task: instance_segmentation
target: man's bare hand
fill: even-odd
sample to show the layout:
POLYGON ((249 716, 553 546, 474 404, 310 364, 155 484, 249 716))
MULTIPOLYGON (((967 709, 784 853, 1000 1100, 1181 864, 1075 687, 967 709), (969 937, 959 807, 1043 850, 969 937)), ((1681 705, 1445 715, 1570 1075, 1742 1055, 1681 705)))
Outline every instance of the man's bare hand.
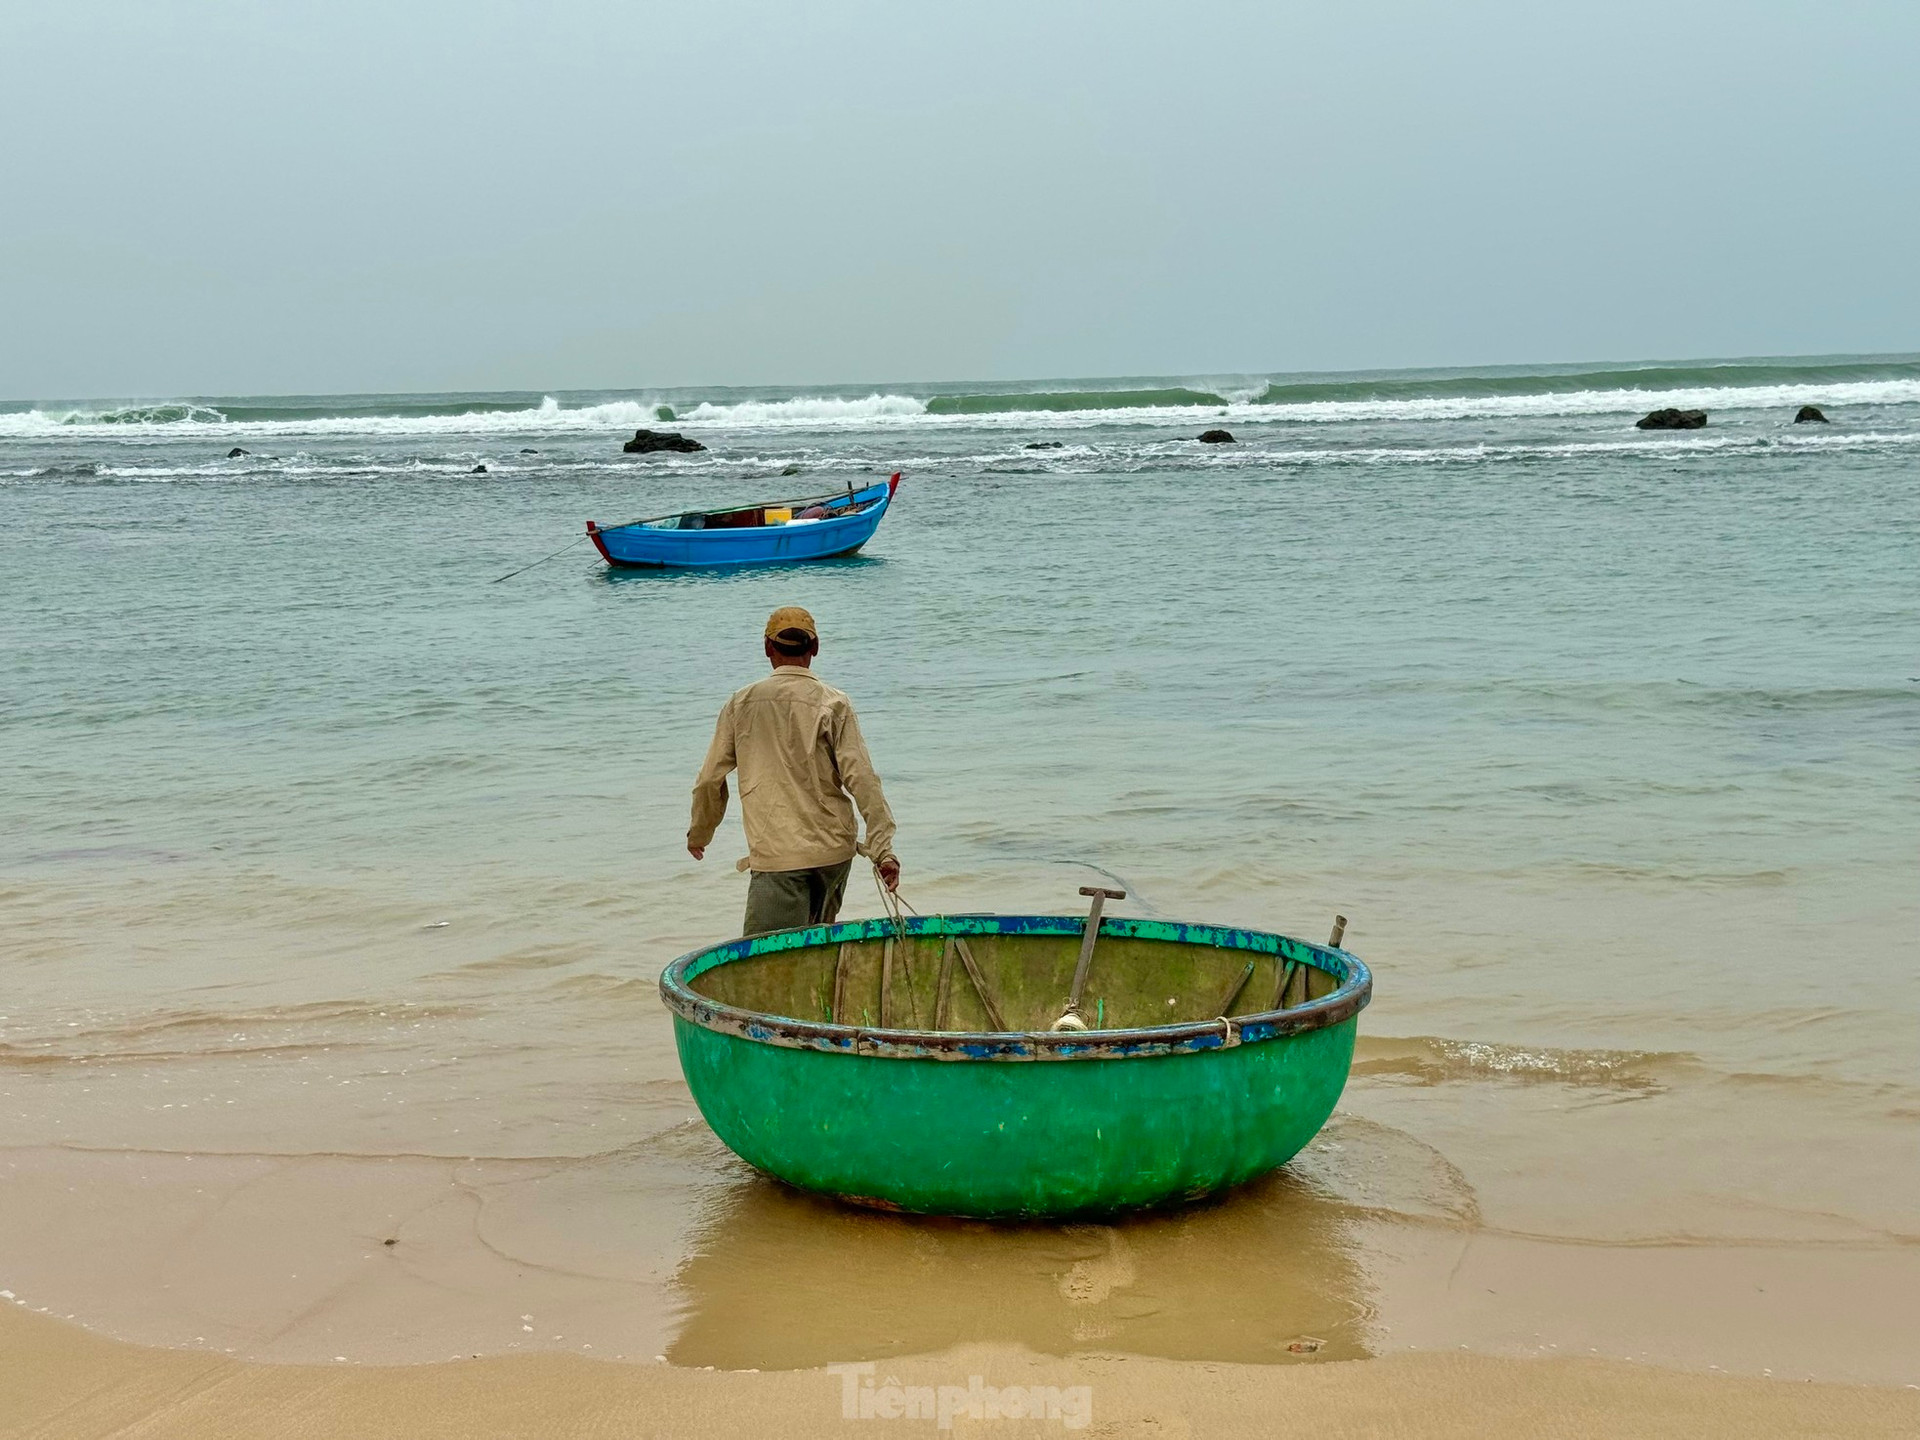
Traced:
POLYGON ((704 860, 705 847, 689 844, 687 847, 689 854, 697 861, 704 860))
POLYGON ((879 876, 889 892, 897 891, 901 869, 899 860, 894 857, 888 857, 877 866, 879 876))

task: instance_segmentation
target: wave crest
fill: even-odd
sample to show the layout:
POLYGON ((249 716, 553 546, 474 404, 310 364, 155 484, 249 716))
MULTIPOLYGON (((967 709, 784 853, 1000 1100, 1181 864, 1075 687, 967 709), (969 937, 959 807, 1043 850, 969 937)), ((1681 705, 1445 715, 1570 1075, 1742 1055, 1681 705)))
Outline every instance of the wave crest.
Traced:
POLYGON ((1020 413, 1068 413, 1123 409, 1221 408, 1230 405, 1228 400, 1214 393, 1180 387, 1162 389, 1064 392, 1045 391, 992 394, 934 395, 925 402, 926 413, 934 415, 974 415, 1020 413))
POLYGON ((1695 390, 1861 385, 1879 382, 1920 382, 1920 360, 1892 359, 1836 362, 1766 361, 1576 368, 1515 374, 1428 374, 1364 378, 1334 377, 1270 382, 1251 402, 1264 405, 1568 395, 1602 392, 1640 394, 1695 390))
POLYGON ((736 425, 833 424, 914 417, 929 413, 928 404, 910 395, 873 393, 861 399, 800 396, 778 401, 744 401, 728 404, 716 404, 703 401, 691 409, 677 412, 681 421, 693 422, 706 421, 736 425))
POLYGON ((1631 415, 1663 406, 1741 412, 1815 405, 1861 408, 1920 404, 1920 358, 1892 357, 1857 361, 1765 361, 1610 367, 1542 367, 1527 372, 1249 377, 1246 384, 1206 381, 1128 389, 1017 388, 960 392, 928 387, 919 393, 745 395, 678 392, 626 396, 580 395, 568 403, 552 395, 339 396, 165 401, 95 408, 46 408, 0 413, 0 437, 46 438, 138 430, 209 437, 352 436, 373 439, 411 436, 569 433, 599 435, 667 423, 749 430, 887 431, 900 428, 970 426, 1000 430, 1085 428, 1096 425, 1191 427, 1203 412, 1224 412, 1241 423, 1311 424, 1398 421, 1538 420, 1631 415))
MULTIPOLYGON (((225 423, 229 417, 211 405, 183 401, 130 405, 101 410, 78 409, 52 413, 35 410, 27 413, 44 425, 54 427, 123 426, 225 423)), ((0 417, 0 424, 14 416, 0 417)))

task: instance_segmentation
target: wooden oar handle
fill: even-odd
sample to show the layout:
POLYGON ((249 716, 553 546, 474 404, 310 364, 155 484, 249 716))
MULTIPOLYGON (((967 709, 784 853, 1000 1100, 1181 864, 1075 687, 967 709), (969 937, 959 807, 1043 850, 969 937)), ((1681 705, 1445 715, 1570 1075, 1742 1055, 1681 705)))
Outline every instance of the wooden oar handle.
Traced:
POLYGON ((1078 1014, 1099 929, 1104 904, 1107 899, 1125 899, 1125 891, 1083 886, 1079 892, 1093 901, 1084 927, 1081 946, 1065 1011, 1052 1028, 1085 1028, 1078 1014))

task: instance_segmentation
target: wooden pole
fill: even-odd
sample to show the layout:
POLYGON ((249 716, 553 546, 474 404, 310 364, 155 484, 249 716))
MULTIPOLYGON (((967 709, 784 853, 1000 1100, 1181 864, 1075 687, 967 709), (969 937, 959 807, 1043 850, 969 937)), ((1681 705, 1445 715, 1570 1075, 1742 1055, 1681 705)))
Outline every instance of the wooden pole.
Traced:
POLYGON ((1124 891, 1093 887, 1080 887, 1080 894, 1091 898, 1090 912, 1083 930, 1083 936, 1067 1004, 1061 1015, 1053 1024, 1052 1029, 1086 1029, 1085 1023, 1078 1014, 1098 935, 1105 899, 1126 899, 1124 891))
POLYGON ((1227 1017, 1231 1012, 1231 1007, 1241 994, 1252 977, 1256 968, 1256 962, 1249 960, 1224 995, 1215 1011, 1217 1017, 1227 1017))
POLYGON ((956 948, 954 937, 948 936, 944 945, 937 978, 934 1023, 935 1031, 946 1031, 950 1016, 950 994, 952 967, 956 948))
POLYGON ((984 977, 976 963, 964 939, 955 935, 954 941, 956 949, 981 1001, 991 1025, 996 1032, 1006 1032, 1008 1028, 996 1002, 989 991, 984 977))
POLYGON ((1287 991, 1294 971, 1298 962, 1290 960, 1281 965, 1276 954, 1277 973, 1271 1009, 1278 1010, 1287 1008, 1286 999, 1287 991))
POLYGON ((831 1016, 832 1023, 839 1024, 844 1023, 845 992, 847 980, 848 961, 850 945, 843 942, 839 947, 834 973, 834 983, 831 1016))

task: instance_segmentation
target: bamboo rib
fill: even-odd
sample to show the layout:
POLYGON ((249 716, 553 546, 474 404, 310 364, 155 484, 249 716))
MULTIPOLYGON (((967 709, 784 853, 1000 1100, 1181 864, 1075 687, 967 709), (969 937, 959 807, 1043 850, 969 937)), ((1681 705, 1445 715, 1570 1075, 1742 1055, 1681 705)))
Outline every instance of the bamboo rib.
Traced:
POLYGON ((974 959, 964 939, 954 935, 953 942, 986 1011, 991 1027, 998 1032, 1005 1032, 1008 1028, 996 1002, 987 987, 985 979, 974 959))

